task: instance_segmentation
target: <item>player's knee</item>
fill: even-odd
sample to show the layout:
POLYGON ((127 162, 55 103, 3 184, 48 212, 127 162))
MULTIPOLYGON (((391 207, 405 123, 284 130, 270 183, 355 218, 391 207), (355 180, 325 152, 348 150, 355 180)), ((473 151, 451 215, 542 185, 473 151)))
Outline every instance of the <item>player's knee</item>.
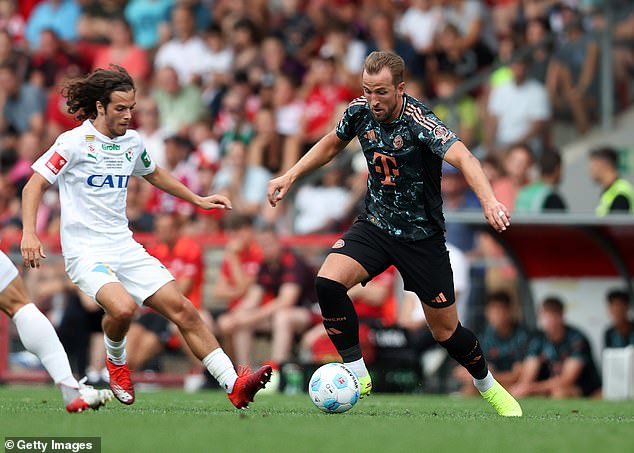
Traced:
POLYGON ((117 304, 113 307, 108 310, 108 315, 115 321, 119 323, 130 323, 134 317, 137 307, 137 306, 131 299, 130 301, 117 304))
POLYGON ((429 327, 433 337, 438 343, 443 342, 449 340, 453 335, 456 332, 457 326, 452 324, 444 323, 430 323, 429 327))
POLYGON ((18 311, 28 304, 26 301, 16 298, 7 298, 3 299, 0 305, 0 309, 4 312, 12 319, 18 311))
POLYGON ((347 298, 347 288, 342 284, 333 280, 319 276, 317 276, 315 280, 315 286, 318 299, 322 312, 327 311, 329 307, 336 306, 340 303, 341 300, 347 298))
POLYGON ((171 320, 173 322, 181 329, 188 330, 203 322, 197 310, 191 302, 183 297, 181 304, 171 320))

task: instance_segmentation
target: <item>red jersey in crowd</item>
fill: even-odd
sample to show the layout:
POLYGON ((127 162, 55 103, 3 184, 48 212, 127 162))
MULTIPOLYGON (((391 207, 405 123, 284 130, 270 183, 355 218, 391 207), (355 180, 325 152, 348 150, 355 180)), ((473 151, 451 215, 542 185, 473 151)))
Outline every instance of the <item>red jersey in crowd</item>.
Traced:
POLYGON ((192 278, 192 287, 185 295, 199 310, 202 305, 202 293, 204 266, 202 250, 199 244, 192 239, 187 237, 180 237, 172 249, 165 244, 157 244, 146 248, 149 254, 157 258, 172 274, 177 281, 182 278, 192 278))
MULTIPOLYGON (((261 252, 257 245, 253 244, 237 254, 243 271, 250 277, 255 278, 258 274, 262 260, 261 252)), ((230 285, 235 285, 235 279, 229 262, 225 256, 221 265, 221 274, 230 285)), ((241 298, 237 298, 229 301, 228 309, 230 310, 236 307, 241 300, 241 298)))
POLYGON ((305 262, 303 258, 291 251, 292 250, 284 249, 277 263, 263 262, 258 273, 257 282, 264 290, 265 294, 263 303, 267 303, 277 296, 282 285, 286 283, 294 283, 300 286, 301 290, 297 305, 302 305, 309 309, 317 300, 314 285, 314 280, 315 274, 312 268, 305 262))

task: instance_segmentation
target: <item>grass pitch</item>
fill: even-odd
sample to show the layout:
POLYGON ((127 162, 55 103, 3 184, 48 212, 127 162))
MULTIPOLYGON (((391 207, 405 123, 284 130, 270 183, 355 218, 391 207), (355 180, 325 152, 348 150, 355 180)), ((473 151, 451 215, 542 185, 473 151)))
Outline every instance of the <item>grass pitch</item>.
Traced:
POLYGON ((634 404, 630 402, 614 402, 579 400, 557 401, 534 399, 521 401, 525 416, 520 419, 500 419, 481 398, 463 398, 442 396, 377 394, 361 401, 348 414, 324 415, 314 407, 307 396, 258 396, 248 411, 236 411, 221 391, 186 394, 180 390, 138 391, 136 404, 126 407, 115 400, 101 410, 68 415, 61 405, 61 396, 54 387, 0 386, 0 437, 11 436, 101 436, 102 452, 339 452, 462 452, 466 453, 529 452, 634 452, 634 404))

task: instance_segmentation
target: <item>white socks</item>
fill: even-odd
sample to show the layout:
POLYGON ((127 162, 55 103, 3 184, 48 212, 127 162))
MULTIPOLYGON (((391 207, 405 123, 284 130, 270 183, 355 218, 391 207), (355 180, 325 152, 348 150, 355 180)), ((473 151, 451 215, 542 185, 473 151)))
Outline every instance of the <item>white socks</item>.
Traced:
POLYGON ((237 374, 232 363, 230 358, 225 354, 223 350, 219 347, 207 355, 202 361, 203 364, 211 374, 228 393, 232 393, 234 384, 237 378, 237 374))
POLYGON ((483 393, 492 388, 495 382, 495 380, 490 371, 488 371, 486 376, 482 379, 473 379, 474 384, 477 389, 480 393, 483 393))
POLYGON ((120 341, 115 341, 108 338, 104 333, 104 342, 108 359, 113 363, 117 365, 122 365, 126 364, 127 360, 126 349, 126 336, 120 341))
POLYGON ((345 367, 346 366, 356 374, 358 378, 362 378, 368 375, 368 371, 364 362, 363 358, 362 358, 352 362, 344 362, 345 367))
POLYGON ((75 389, 79 388, 78 382, 73 376, 67 355, 52 325, 33 303, 29 303, 18 310, 12 319, 16 327, 21 341, 26 349, 38 357, 49 374, 56 384, 66 386, 75 389))

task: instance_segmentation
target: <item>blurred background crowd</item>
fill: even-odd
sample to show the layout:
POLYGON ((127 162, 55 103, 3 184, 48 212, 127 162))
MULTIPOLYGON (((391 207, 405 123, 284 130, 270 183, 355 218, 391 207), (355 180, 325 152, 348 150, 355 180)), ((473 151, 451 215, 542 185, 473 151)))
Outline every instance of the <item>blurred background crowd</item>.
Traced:
MULTIPOLYGON (((31 174, 30 166, 62 132, 80 124, 68 114, 61 90, 66 80, 112 64, 124 66, 136 80, 137 96, 134 123, 153 159, 198 194, 223 193, 233 201, 233 213, 205 212, 161 192, 137 177, 128 186, 129 224, 152 254, 160 257, 239 363, 321 361, 336 358, 314 308, 313 275, 329 245, 318 236, 341 232, 354 221, 363 204, 368 168, 355 140, 335 162, 299 184, 286 202, 272 210, 265 201, 268 181, 289 167, 335 125, 349 102, 361 94, 360 75, 365 57, 373 50, 395 50, 406 60, 406 92, 428 104, 480 159, 499 199, 516 212, 565 211, 571 208, 560 190, 564 157, 559 149, 573 138, 589 133, 601 120, 603 73, 610 76, 612 114, 630 108, 634 54, 634 11, 628 1, 564 0, 0 0, 0 238, 20 237, 20 191, 31 174), (287 247, 286 237, 314 237, 300 249, 287 247), (270 337, 270 349, 256 354, 253 347, 261 336, 270 337), (600 50, 606 34, 612 42, 607 60, 600 50), (219 237, 222 249, 205 241, 210 237, 219 237)), ((505 262, 501 249, 489 237, 463 224, 449 222, 447 233, 462 319, 488 332, 497 355, 505 357, 493 366, 514 376, 517 394, 539 393, 560 396, 563 390, 528 385, 540 375, 533 362, 523 378, 515 365, 527 358, 543 358, 550 349, 547 329, 528 346, 529 334, 515 332, 519 315, 514 269, 505 262), (474 288, 489 295, 472 304, 474 288)), ((362 320, 362 336, 369 361, 398 357, 414 361, 433 344, 418 301, 399 290, 397 272, 389 271, 368 285, 350 290, 362 320)), ((54 259, 37 273, 27 276, 34 297, 52 317, 79 373, 89 372, 95 381, 102 366, 99 308, 68 284, 60 261, 54 259)), ((143 313, 130 331, 129 355, 132 368, 158 367, 155 357, 165 350, 178 350, 180 342, 173 328, 151 312, 143 313)), ((606 142, 585 151, 588 175, 604 191, 618 179, 628 155, 606 142)), ((480 209, 479 203, 456 168, 444 165, 442 187, 446 212, 480 209)), ((36 227, 43 237, 58 238, 60 209, 55 187, 46 194, 36 227)), ((585 210, 599 215, 634 211, 634 191, 624 191, 608 201, 586 200, 585 210)), ((551 374, 560 373, 564 358, 575 357, 590 368, 593 355, 584 348, 552 354, 551 374)), ((634 334, 627 318, 627 293, 618 292, 626 307, 614 320, 625 343, 634 343, 634 334)), ((561 300, 545 301, 543 313, 564 315, 561 300)), ((552 330, 555 339, 567 331, 562 317, 552 330)), ((16 241, 8 239, 2 247, 15 249, 16 241)), ((583 393, 590 394, 599 387, 590 383, 583 393)))

